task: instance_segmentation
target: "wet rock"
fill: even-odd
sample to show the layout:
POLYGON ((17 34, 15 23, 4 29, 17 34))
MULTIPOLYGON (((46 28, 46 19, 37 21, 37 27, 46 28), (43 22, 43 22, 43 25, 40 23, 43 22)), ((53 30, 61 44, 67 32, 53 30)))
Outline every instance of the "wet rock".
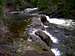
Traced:
POLYGON ((44 41, 48 46, 51 46, 52 41, 51 41, 50 37, 43 32, 41 31, 37 31, 35 34, 39 36, 43 42, 44 41))
POLYGON ((40 19, 43 24, 48 26, 49 23, 48 22, 45 16, 41 16, 41 18, 40 19))

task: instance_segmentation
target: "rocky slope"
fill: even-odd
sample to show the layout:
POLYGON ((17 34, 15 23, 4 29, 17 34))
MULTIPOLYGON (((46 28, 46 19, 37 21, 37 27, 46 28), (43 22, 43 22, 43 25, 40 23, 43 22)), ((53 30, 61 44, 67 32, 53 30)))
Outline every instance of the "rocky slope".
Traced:
MULTIPOLYGON (((31 9, 33 8, 29 8, 25 10, 32 10, 27 12, 23 11, 19 11, 19 13, 16 12, 18 11, 8 13, 11 15, 7 17, 9 17, 9 20, 3 21, 0 22, 0 37, 1 35, 0 46, 1 50, 0 51, 1 54, 0 55, 7 56, 26 56, 24 55, 30 56, 30 54, 37 56, 61 56, 63 54, 68 55, 72 55, 68 53, 70 52, 67 52, 67 50, 71 51, 70 50, 73 52, 75 50, 68 49, 71 47, 69 46, 68 48, 68 45, 69 43, 68 42, 69 40, 70 44, 72 44, 74 45, 74 42, 71 41, 72 40, 74 41, 74 37, 71 37, 72 35, 74 36, 74 32, 71 31, 74 31, 74 22, 72 20, 68 20, 53 18, 49 18, 49 16, 36 13, 31 13, 35 11, 31 9), (15 18, 16 16, 17 14, 17 18, 15 18), (67 45, 66 43, 68 43, 68 44, 67 45), (10 18, 11 17, 13 18, 10 18)), ((75 47, 73 47, 71 46, 73 48, 75 47)))

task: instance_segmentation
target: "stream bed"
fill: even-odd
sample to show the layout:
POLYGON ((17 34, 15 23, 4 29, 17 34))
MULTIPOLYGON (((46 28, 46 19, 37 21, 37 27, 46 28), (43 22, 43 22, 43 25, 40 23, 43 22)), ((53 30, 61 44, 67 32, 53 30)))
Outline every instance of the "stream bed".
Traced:
MULTIPOLYGON (((42 19, 37 17, 33 17, 33 19, 32 19, 32 25, 31 26, 30 29, 28 29, 29 32, 28 33, 29 33, 29 35, 31 35, 32 36, 31 39, 34 39, 36 41, 35 37, 37 37, 38 42, 40 37, 39 35, 41 35, 41 33, 39 33, 37 36, 36 33, 37 31, 40 31, 46 34, 46 35, 49 36, 50 39, 51 39, 52 42, 51 51, 55 54, 55 56, 62 56, 63 54, 61 48, 63 49, 63 47, 60 46, 65 44, 63 43, 65 41, 66 38, 69 38, 70 36, 68 36, 65 34, 72 35, 69 32, 67 33, 67 32, 65 32, 65 29, 66 31, 69 31, 69 30, 72 31, 73 30, 74 25, 72 25, 72 23, 75 23, 70 19, 70 20, 65 20, 65 19, 49 18, 50 17, 45 15, 44 17, 46 18, 43 18, 42 19), (34 37, 34 36, 36 36, 34 37), (42 21, 41 21, 42 20, 42 21), (43 23, 44 23, 44 24, 43 23), (70 29, 71 29, 71 30, 70 29), (66 34, 65 33, 66 33, 66 34)), ((46 39, 46 40, 49 40, 49 39, 46 39)), ((46 38, 46 37, 45 37, 46 38)), ((65 49, 65 48, 64 48, 65 49)), ((66 52, 65 53, 66 53, 66 52)))

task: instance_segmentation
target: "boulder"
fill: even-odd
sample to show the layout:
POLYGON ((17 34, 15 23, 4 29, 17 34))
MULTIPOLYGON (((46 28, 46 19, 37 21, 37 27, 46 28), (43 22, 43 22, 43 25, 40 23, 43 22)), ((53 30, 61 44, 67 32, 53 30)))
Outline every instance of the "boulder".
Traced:
POLYGON ((47 20, 45 16, 41 16, 40 21, 41 19, 41 21, 44 25, 48 26, 49 22, 47 20))
POLYGON ((44 41, 48 46, 51 46, 52 41, 51 41, 50 37, 43 32, 42 31, 38 31, 34 33, 39 36, 43 42, 44 41))

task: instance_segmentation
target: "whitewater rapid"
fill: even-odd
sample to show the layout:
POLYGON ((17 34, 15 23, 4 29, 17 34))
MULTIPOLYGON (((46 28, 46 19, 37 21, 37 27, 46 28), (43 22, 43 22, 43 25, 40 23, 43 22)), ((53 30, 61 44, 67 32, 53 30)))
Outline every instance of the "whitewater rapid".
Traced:
POLYGON ((71 26, 73 20, 69 19, 69 20, 62 19, 54 18, 48 18, 50 17, 45 15, 46 18, 49 23, 51 23, 62 26, 69 26, 67 27, 71 26))
MULTIPOLYGON (((28 34, 33 35, 37 37, 39 37, 34 33, 40 30, 49 36, 53 43, 59 44, 59 43, 58 39, 50 34, 50 33, 45 30, 38 29, 32 28, 34 29, 30 30, 30 33, 28 34)), ((51 50, 55 55, 56 56, 61 56, 60 51, 59 52, 58 48, 51 48, 51 50)))
MULTIPOLYGON (((42 31, 43 32, 49 36, 53 43, 59 44, 57 43, 59 43, 57 38, 53 36, 49 33, 46 31, 42 30, 42 31)), ((60 51, 59 52, 58 48, 51 48, 51 50, 55 55, 56 56, 61 56, 60 51)), ((33 35, 37 37, 38 36, 34 33, 37 32, 39 30, 40 30, 42 29, 34 29, 28 34, 33 35)))
MULTIPOLYGON (((32 27, 29 31, 30 36, 31 35, 35 35, 33 36, 39 37, 34 33, 38 31, 39 31, 39 30, 43 32, 47 35, 49 36, 53 43, 53 45, 56 44, 57 46, 56 47, 52 47, 51 50, 55 55, 56 56, 61 56, 61 51, 58 49, 60 49, 59 45, 60 45, 59 41, 58 36, 55 36, 51 34, 51 33, 47 31, 46 28, 50 27, 48 26, 47 26, 42 23, 41 24, 45 29, 45 30, 40 29, 36 28, 38 29, 32 27)), ((54 18, 48 18, 50 17, 45 15, 46 18, 48 22, 54 24, 62 26, 70 26, 72 22, 72 20, 67 20, 54 18)), ((41 20, 40 18, 39 20, 41 20)), ((36 17, 36 19, 37 19, 37 18, 36 17)), ((54 34, 55 34, 55 33, 54 32, 54 34)), ((60 38, 61 38, 61 37, 60 36, 60 38)))

